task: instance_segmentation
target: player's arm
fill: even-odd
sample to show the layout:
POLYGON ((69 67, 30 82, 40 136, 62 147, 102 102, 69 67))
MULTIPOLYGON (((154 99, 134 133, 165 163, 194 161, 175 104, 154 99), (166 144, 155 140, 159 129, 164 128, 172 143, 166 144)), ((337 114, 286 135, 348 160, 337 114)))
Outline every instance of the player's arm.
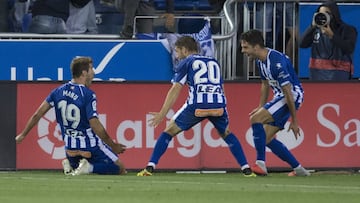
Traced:
POLYGON ((269 84, 267 80, 262 80, 260 92, 260 97, 259 108, 265 105, 268 99, 269 93, 269 84))
POLYGON ((102 141, 110 147, 116 153, 123 153, 125 150, 126 149, 125 145, 119 144, 120 143, 115 143, 110 137, 101 123, 97 117, 94 117, 89 120, 90 126, 95 133, 95 134, 99 136, 102 141))
POLYGON ((291 123, 289 127, 288 131, 291 129, 294 133, 296 140, 300 134, 299 131, 297 118, 296 113, 296 109, 295 104, 291 91, 292 85, 289 83, 283 86, 282 85, 282 89, 290 112, 291 118, 291 123))
POLYGON ((258 106, 249 113, 250 116, 254 114, 260 109, 264 106, 267 101, 267 100, 269 93, 269 85, 267 81, 268 80, 260 80, 262 81, 260 91, 260 101, 258 106))
POLYGON ((43 101, 41 105, 39 107, 27 122, 25 127, 23 131, 19 134, 17 135, 15 139, 17 143, 21 143, 22 141, 27 135, 30 131, 39 121, 41 117, 45 115, 48 110, 52 108, 52 107, 47 101, 43 101))
POLYGON ((178 97, 180 93, 182 88, 182 84, 175 82, 177 83, 174 83, 168 92, 166 98, 160 111, 161 112, 151 112, 149 113, 153 115, 153 118, 149 119, 149 125, 155 127, 162 121, 170 109, 174 104, 178 97))

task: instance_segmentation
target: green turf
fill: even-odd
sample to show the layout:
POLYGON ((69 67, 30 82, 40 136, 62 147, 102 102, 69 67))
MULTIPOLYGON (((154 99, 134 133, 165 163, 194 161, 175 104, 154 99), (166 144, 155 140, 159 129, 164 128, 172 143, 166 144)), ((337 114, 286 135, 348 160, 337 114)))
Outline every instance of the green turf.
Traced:
POLYGON ((115 202, 120 203, 128 203, 137 202, 148 203, 152 202, 161 203, 188 203, 192 202, 199 203, 219 202, 228 203, 234 202, 255 203, 280 203, 284 202, 297 203, 308 203, 317 202, 331 203, 335 202, 344 203, 360 203, 360 174, 314 174, 310 177, 288 177, 283 173, 272 173, 266 177, 246 178, 238 173, 216 174, 192 174, 158 173, 150 177, 136 177, 136 173, 130 173, 124 176, 83 175, 74 177, 66 176, 57 171, 19 171, 17 172, 0 172, 0 203, 68 203, 90 203, 94 202, 105 203, 115 202))

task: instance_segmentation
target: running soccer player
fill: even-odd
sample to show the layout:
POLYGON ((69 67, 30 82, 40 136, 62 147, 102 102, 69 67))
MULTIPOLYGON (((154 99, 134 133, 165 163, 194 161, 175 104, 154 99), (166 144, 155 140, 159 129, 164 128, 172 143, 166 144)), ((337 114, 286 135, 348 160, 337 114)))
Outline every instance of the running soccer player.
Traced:
POLYGON ((124 164, 118 158, 117 154, 125 152, 125 145, 114 143, 99 120, 96 106, 97 102, 95 93, 89 88, 94 77, 93 63, 91 58, 87 57, 77 57, 72 60, 71 64, 72 80, 67 83, 60 86, 52 91, 28 121, 23 131, 15 137, 17 143, 21 143, 28 133, 49 110, 54 106, 57 121, 60 126, 62 137, 65 144, 66 158, 62 162, 65 175, 76 175, 92 173, 101 174, 126 174, 124 164))
POLYGON ((264 39, 262 33, 257 30, 250 30, 241 34, 241 42, 242 52, 250 58, 255 60, 261 76, 261 94, 259 106, 250 113, 250 119, 252 126, 254 143, 257 153, 257 159, 255 164, 252 169, 257 175, 267 175, 267 170, 265 162, 265 146, 269 147, 273 153, 292 167, 294 170, 287 175, 292 176, 308 176, 311 174, 305 169, 304 169, 283 143, 275 138, 276 133, 283 129, 285 124, 291 115, 291 122, 288 131, 292 130, 296 139, 300 136, 300 132, 297 119, 296 112, 302 104, 304 91, 295 72, 292 64, 289 58, 284 54, 270 48, 264 47, 264 39), (274 96, 272 100, 267 103, 270 87, 272 88, 274 96))
POLYGON ((155 127, 159 125, 173 105, 177 99, 182 88, 185 84, 189 84, 189 96, 184 105, 174 116, 167 127, 161 134, 157 141, 152 154, 146 168, 139 172, 136 176, 151 176, 155 169, 156 165, 163 154, 165 153, 172 138, 181 132, 189 129, 204 119, 208 119, 215 127, 220 135, 228 145, 231 152, 241 167, 244 176, 249 177, 257 176, 251 170, 249 166, 240 143, 236 136, 230 130, 228 126, 228 116, 226 108, 226 100, 223 87, 223 80, 220 73, 220 67, 218 63, 214 58, 198 55, 198 43, 191 36, 183 36, 178 39, 175 44, 176 57, 181 60, 175 70, 175 74, 172 80, 173 85, 168 92, 165 100, 160 112, 150 112, 153 116, 149 121, 150 125, 155 127))

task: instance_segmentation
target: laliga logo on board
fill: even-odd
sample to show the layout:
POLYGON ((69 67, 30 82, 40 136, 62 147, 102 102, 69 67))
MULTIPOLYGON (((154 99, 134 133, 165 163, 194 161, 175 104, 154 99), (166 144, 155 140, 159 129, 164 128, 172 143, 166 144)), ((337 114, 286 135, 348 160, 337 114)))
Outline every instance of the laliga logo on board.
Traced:
POLYGON ((96 68, 94 68, 95 75, 98 74, 100 74, 105 68, 110 61, 115 55, 123 46, 126 43, 120 43, 118 44, 111 49, 102 60, 96 68))
MULTIPOLYGON (((276 138, 284 144, 289 150, 293 149, 297 147, 303 142, 304 138, 304 134, 301 128, 300 129, 300 135, 297 140, 291 130, 288 132, 287 130, 290 124, 290 122, 287 122, 285 125, 284 129, 278 132, 276 136, 276 138)), ((254 146, 253 137, 253 133, 252 128, 249 128, 246 133, 246 140, 253 148, 254 146)), ((271 150, 267 148, 266 149, 267 152, 271 152, 271 150)))
POLYGON ((65 157, 64 142, 63 144, 62 138, 61 131, 58 124, 57 123, 54 109, 52 109, 46 113, 39 121, 38 126, 38 134, 39 140, 38 138, 37 142, 42 150, 48 154, 51 155, 52 159, 64 159, 65 157))
MULTIPOLYGON (((112 47, 110 51, 106 53, 106 54, 99 64, 96 68, 94 68, 95 75, 97 75, 103 72, 109 63, 113 58, 125 44, 126 43, 120 43, 112 47)), ((63 81, 64 79, 64 72, 63 67, 58 67, 57 70, 57 79, 52 78, 48 77, 44 77, 34 78, 34 67, 30 65, 27 69, 27 80, 30 81, 36 80, 39 81, 50 81, 54 80, 63 81)), ((13 66, 10 69, 10 80, 15 81, 17 80, 17 67, 13 66)), ((122 78, 109 78, 109 80, 114 81, 123 81, 126 79, 122 78)), ((94 80, 100 81, 106 79, 102 78, 94 78, 94 80)))

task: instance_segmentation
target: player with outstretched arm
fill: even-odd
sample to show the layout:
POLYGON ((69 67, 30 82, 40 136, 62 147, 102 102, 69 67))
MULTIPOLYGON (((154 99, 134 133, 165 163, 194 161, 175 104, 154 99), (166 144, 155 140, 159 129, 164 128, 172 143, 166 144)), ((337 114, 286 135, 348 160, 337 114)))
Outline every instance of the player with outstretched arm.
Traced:
POLYGON ((175 74, 172 80, 172 86, 168 92, 160 112, 150 112, 153 116, 149 121, 150 125, 155 127, 160 124, 177 99, 183 86, 186 84, 189 86, 189 96, 183 106, 174 116, 167 127, 161 134, 157 141, 152 154, 146 168, 139 172, 136 176, 151 176, 162 155, 165 153, 172 138, 181 132, 189 129, 204 119, 208 119, 215 127, 220 135, 228 145, 231 152, 241 167, 244 176, 249 177, 257 176, 251 170, 249 166, 240 143, 236 136, 230 130, 228 126, 229 122, 226 107, 226 99, 223 87, 223 80, 220 72, 220 67, 218 63, 214 58, 198 55, 198 43, 191 36, 183 36, 178 39, 175 44, 176 57, 181 60, 175 69, 175 74))

